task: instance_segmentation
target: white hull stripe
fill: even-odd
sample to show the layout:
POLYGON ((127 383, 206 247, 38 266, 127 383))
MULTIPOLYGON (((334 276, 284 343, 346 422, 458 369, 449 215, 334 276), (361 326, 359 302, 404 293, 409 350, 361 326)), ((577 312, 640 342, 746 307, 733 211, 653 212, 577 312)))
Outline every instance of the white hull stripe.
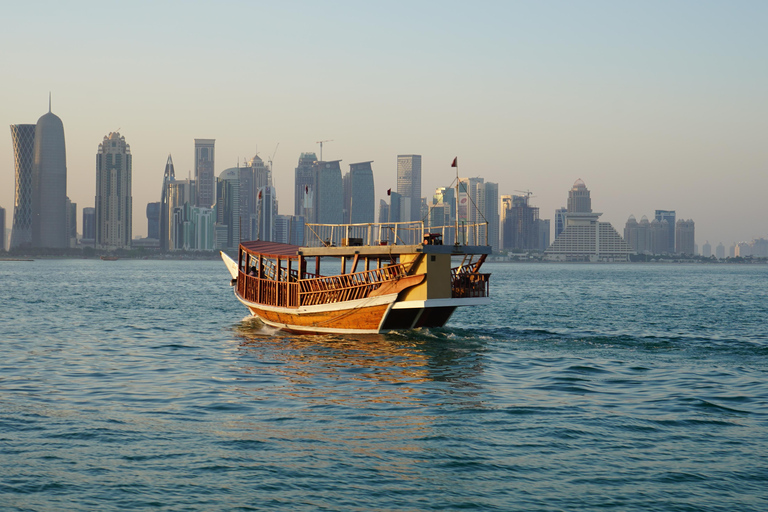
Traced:
POLYGON ((391 309, 418 309, 438 307, 465 306, 487 305, 490 304, 490 297, 480 297, 478 298, 457 298, 435 299, 431 299, 416 301, 403 301, 394 303, 391 309))

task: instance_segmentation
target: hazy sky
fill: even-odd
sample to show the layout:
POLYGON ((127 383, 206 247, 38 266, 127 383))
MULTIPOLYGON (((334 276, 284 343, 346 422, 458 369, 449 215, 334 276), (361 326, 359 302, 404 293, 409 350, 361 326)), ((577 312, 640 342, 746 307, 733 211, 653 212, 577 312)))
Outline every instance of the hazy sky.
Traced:
POLYGON ((172 153, 178 177, 193 169, 193 138, 216 138, 216 174, 257 153, 266 161, 279 143, 273 169, 281 213, 293 213, 293 172, 301 151, 319 151, 316 141, 334 139, 323 146, 325 160, 342 159, 342 169, 355 162, 373 160, 377 199, 396 186, 396 155, 423 154, 423 194, 430 198, 434 188, 452 183, 451 160, 458 155, 461 176, 480 176, 498 183, 502 195, 530 189, 543 218, 553 218, 574 181, 581 177, 591 191, 593 208, 622 233, 628 215, 652 217, 655 209, 673 209, 696 222, 696 242, 726 243, 768 236, 768 1, 643 1, 356 2, 156 1, 146 2, 13 2, 4 6, 0 25, 1 119, 6 131, 0 138, 0 206, 6 207, 8 228, 12 221, 14 177, 10 124, 33 123, 47 111, 49 90, 53 96, 53 112, 63 120, 67 146, 68 194, 80 209, 94 204, 96 150, 105 135, 118 129, 131 146, 133 160, 134 235, 146 235, 146 203, 159 200, 165 160, 172 153))

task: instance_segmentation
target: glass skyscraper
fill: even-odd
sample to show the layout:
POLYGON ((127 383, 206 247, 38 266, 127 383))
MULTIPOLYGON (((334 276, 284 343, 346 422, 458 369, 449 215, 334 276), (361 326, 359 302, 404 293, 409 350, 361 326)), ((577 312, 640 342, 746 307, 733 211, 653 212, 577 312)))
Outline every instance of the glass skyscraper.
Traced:
POLYGON ((32 180, 35 128, 35 124, 18 124, 10 126, 14 153, 15 175, 15 192, 11 239, 9 248, 28 246, 32 244, 32 201, 33 191, 32 180))

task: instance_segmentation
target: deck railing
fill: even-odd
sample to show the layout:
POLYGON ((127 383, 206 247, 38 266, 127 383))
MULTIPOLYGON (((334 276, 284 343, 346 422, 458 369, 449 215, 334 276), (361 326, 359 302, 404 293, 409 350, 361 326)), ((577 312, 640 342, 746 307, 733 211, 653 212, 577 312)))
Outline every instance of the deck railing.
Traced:
POLYGON ((240 271, 240 277, 238 280, 238 294, 246 300, 254 303, 284 307, 298 307, 299 303, 299 284, 295 282, 276 281, 269 279, 262 279, 258 277, 249 276, 240 271))
POLYGON ((241 271, 238 281, 238 294, 246 300, 260 304, 283 307, 293 307, 324 304, 367 298, 373 290, 377 289, 385 282, 394 280, 406 275, 408 264, 398 264, 362 272, 305 279, 295 282, 276 281, 247 275, 241 271))
POLYGON ((476 272, 476 268, 473 264, 465 267, 459 267, 451 269, 451 284, 452 298, 466 298, 489 297, 489 281, 490 273, 485 274, 476 272))
POLYGON ((406 275, 407 269, 405 264, 397 264, 367 271, 308 279, 304 279, 299 282, 301 289, 299 293, 300 304, 305 306, 332 303, 342 301, 355 300, 368 297, 370 293, 380 287, 384 282, 394 280, 406 275))
POLYGON ((350 241, 355 240, 366 246, 379 245, 417 245, 423 243, 425 236, 431 234, 440 234, 443 245, 452 245, 458 242, 459 245, 488 245, 488 226, 486 222, 474 223, 461 222, 458 226, 458 233, 456 225, 431 225, 422 221, 372 223, 350 224, 305 224, 305 245, 309 247, 316 247, 333 245, 338 246, 343 245, 344 240, 350 241))

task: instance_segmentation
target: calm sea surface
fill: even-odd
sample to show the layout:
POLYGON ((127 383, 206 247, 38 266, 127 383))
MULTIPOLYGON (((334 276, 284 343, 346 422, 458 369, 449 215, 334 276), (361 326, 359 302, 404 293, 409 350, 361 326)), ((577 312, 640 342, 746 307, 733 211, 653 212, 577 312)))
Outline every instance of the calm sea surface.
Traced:
POLYGON ((374 336, 295 336, 262 328, 233 297, 227 272, 221 262, 51 261, 0 262, 0 510, 124 511, 129 510, 333 510, 356 511, 467 510, 768 511, 768 266, 490 264, 493 305, 459 310, 445 329, 374 336))

